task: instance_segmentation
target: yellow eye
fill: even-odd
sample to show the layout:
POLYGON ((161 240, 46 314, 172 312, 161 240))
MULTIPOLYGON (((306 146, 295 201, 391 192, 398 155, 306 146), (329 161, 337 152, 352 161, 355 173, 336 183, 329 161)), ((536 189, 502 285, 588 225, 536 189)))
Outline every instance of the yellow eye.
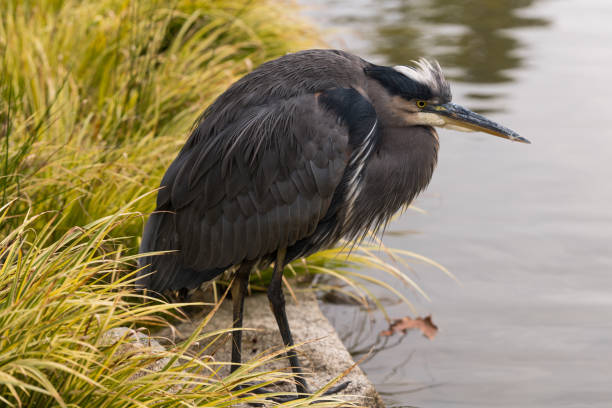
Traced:
POLYGON ((422 100, 417 100, 416 103, 417 107, 420 108, 425 108, 423 107, 427 106, 427 102, 422 100))

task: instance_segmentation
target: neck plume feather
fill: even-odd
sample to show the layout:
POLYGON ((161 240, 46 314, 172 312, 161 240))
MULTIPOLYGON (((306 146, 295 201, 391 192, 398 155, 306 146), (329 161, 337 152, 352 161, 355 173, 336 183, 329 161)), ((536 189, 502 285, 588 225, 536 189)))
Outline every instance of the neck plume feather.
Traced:
POLYGON ((355 201, 352 217, 359 220, 362 226, 361 230, 348 228, 347 235, 352 238, 358 238, 366 232, 363 228, 364 220, 369 230, 377 231, 384 228, 394 214, 403 207, 409 205, 413 200, 429 183, 437 162, 437 154, 439 145, 433 128, 421 126, 402 128, 381 128, 379 132, 380 136, 380 143, 378 149, 370 155, 364 174, 359 194, 355 201))

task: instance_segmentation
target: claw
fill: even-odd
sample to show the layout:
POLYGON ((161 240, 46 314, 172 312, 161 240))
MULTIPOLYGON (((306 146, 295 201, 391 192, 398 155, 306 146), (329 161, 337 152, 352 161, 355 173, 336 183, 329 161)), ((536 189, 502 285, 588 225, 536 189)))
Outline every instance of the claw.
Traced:
POLYGON ((332 387, 322 394, 325 396, 334 394, 344 390, 345 389, 350 385, 350 381, 346 381, 346 382, 336 385, 337 386, 332 387))
MULTIPOLYGON (((279 392, 277 391, 271 390, 262 386, 261 386, 248 391, 248 393, 259 394, 267 394, 279 392)), ((243 389, 251 387, 256 386, 261 383, 246 383, 238 385, 234 388, 237 390, 243 390, 243 389)))
MULTIPOLYGON (((278 403, 284 403, 308 397, 312 394, 295 394, 293 395, 284 395, 274 396, 266 398, 271 401, 278 403)), ((329 389, 322 394, 322 396, 327 396, 335 394, 347 388, 351 381, 347 381, 329 389)), ((259 388, 256 393, 261 394, 266 393, 264 392, 258 392, 264 388, 259 388)), ((329 402, 327 401, 317 401, 320 402, 329 402)), ((267 392, 271 391, 266 391, 267 392)))
MULTIPOLYGON (((281 395, 266 397, 266 399, 272 401, 276 403, 284 403, 308 397, 312 394, 293 394, 291 395, 281 395)), ((322 396, 326 396, 335 394, 347 388, 351 381, 348 381, 332 387, 323 393, 322 396)), ((249 393, 260 395, 267 394, 278 393, 278 391, 269 389, 264 387, 260 387, 249 391, 249 393)), ((243 384, 236 387, 238 390, 250 387, 258 384, 248 383, 247 384, 243 384)), ((263 405, 260 403, 247 403, 250 405, 259 407, 263 405)), ((326 402, 324 401, 318 401, 321 402, 326 402)))
MULTIPOLYGON (((248 391, 248 394, 254 394, 259 395, 276 393, 277 391, 269 389, 262 386, 263 387, 258 387, 248 391)), ((258 383, 245 383, 239 385, 235 387, 236 390, 240 390, 258 385, 258 383)), ((265 404, 254 402, 248 402, 247 405, 255 407, 263 407, 265 404)), ((267 397, 268 400, 272 400, 272 397, 267 397)))

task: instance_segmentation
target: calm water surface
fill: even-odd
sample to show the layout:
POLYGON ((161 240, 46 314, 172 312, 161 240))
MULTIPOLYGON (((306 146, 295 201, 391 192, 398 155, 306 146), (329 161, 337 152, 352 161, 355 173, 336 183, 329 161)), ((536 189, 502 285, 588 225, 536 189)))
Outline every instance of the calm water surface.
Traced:
MULTIPOLYGON (((441 147, 438 167, 429 188, 415 203, 428 213, 409 212, 392 225, 385 239, 386 245, 413 250, 441 262, 459 278, 460 285, 425 265, 415 265, 416 278, 432 299, 428 303, 406 289, 415 301, 420 315, 432 314, 441 331, 433 342, 413 332, 361 365, 392 407, 612 407, 612 0, 563 1, 410 0, 319 0, 308 3, 306 13, 329 30, 329 42, 379 63, 403 64, 420 55, 438 58, 452 80, 454 101, 486 114, 532 140, 532 146, 513 143, 487 135, 440 131, 441 147)), ((375 343, 377 333, 386 326, 382 318, 370 323, 366 314, 351 307, 328 306, 324 308, 350 347, 357 352, 375 343)), ((390 306, 390 314, 396 317, 408 314, 405 306, 390 306)))

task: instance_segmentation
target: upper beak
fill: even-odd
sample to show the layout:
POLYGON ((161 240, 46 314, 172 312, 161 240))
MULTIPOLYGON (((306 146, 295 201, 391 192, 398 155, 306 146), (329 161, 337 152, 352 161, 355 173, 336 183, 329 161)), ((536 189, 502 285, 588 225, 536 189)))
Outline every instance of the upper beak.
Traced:
POLYGON ((446 123, 442 126, 464 131, 480 131, 511 140, 529 144, 530 141, 522 137, 515 132, 461 106, 451 103, 446 103, 437 105, 431 104, 423 110, 439 115, 446 123))

